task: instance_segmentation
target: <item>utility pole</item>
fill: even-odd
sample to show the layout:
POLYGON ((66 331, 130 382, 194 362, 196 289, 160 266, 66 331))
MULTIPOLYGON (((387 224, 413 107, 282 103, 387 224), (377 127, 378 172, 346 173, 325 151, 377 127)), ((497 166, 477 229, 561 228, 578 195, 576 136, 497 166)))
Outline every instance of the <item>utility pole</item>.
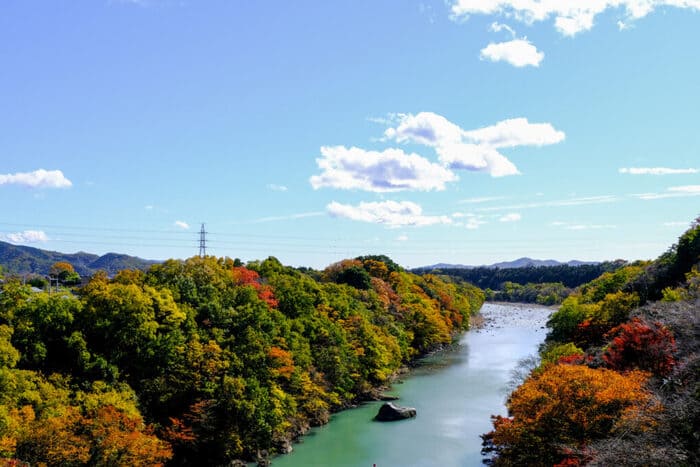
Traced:
POLYGON ((199 256, 202 257, 206 256, 206 237, 205 224, 203 223, 202 222, 200 231, 199 248, 199 256))

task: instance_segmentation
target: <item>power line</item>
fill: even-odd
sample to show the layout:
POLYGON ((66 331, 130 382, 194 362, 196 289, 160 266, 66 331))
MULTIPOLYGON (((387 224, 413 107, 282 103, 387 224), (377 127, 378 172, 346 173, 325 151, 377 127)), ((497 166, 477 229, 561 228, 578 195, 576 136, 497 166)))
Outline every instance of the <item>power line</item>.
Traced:
MULTIPOLYGON (((62 225, 44 225, 0 222, 0 226, 36 228, 46 228, 51 242, 79 245, 101 245, 116 249, 122 247, 161 248, 173 248, 182 254, 196 245, 197 239, 193 236, 199 233, 199 255, 206 255, 208 249, 215 248, 218 254, 232 253, 239 255, 245 252, 255 255, 269 255, 302 254, 311 256, 318 254, 344 254, 346 258, 358 254, 365 254, 369 251, 379 251, 384 254, 395 255, 415 254, 435 256, 449 254, 473 254, 478 247, 479 252, 500 252, 504 245, 511 249, 518 247, 527 247, 529 252, 538 251, 547 252, 546 247, 534 247, 526 240, 512 240, 505 244, 501 241, 480 238, 477 248, 473 242, 452 240, 448 242, 438 237, 422 238, 414 238, 404 244, 386 240, 381 245, 355 238, 334 235, 330 237, 277 235, 270 233, 209 232, 203 223, 199 232, 166 230, 98 227, 86 227, 62 225), (60 229, 58 233, 52 229, 60 229)), ((592 248, 590 241, 586 239, 569 239, 559 244, 585 252, 592 248)), ((7 239, 0 231, 0 240, 7 239)))

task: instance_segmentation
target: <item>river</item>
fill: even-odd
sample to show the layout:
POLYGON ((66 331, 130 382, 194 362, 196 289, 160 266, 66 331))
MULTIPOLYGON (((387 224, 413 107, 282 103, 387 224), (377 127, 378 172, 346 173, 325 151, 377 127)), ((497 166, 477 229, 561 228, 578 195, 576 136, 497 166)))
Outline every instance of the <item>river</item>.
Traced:
POLYGON ((296 445, 292 453, 274 458, 273 467, 298 466, 398 467, 417 466, 465 467, 482 465, 481 442, 479 435, 491 430, 490 415, 507 413, 504 404, 512 371, 523 358, 535 354, 546 333, 544 325, 552 309, 535 306, 486 303, 481 310, 486 322, 482 328, 465 333, 454 348, 426 358, 387 393, 399 397, 398 404, 417 408, 417 417, 400 422, 380 423, 372 420, 381 402, 372 402, 333 415, 329 424, 314 429, 296 445))

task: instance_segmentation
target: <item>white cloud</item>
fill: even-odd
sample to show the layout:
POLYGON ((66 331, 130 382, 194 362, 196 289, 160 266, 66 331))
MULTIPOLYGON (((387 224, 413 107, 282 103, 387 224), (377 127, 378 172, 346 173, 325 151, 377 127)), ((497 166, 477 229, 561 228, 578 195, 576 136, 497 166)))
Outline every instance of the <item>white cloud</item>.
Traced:
POLYGON ((186 230, 190 228, 189 224, 183 221, 178 220, 174 222, 174 226, 175 226, 181 229, 186 230))
POLYGON ((454 170, 487 171, 492 177, 498 177, 521 174, 516 166, 508 159, 492 147, 467 143, 459 143, 455 144, 447 145, 436 148, 441 163, 454 170))
POLYGON ((565 229, 570 230, 592 230, 609 229, 613 229, 618 228, 614 225, 610 225, 588 224, 575 224, 569 225, 564 226, 565 229))
POLYGON ((441 115, 431 112, 421 112, 415 115, 411 114, 399 114, 395 116, 399 123, 396 128, 388 128, 385 132, 385 137, 395 140, 400 143, 409 142, 421 144, 429 146, 439 146, 458 143, 462 142, 463 134, 463 130, 457 125, 451 122, 441 115))
POLYGON ((694 174, 699 172, 699 170, 694 168, 676 169, 672 168, 660 167, 633 167, 629 168, 620 168, 618 172, 623 174, 640 175, 662 175, 685 174, 694 174))
POLYGON ((484 220, 484 216, 471 213, 465 213, 457 212, 450 215, 454 219, 466 219, 462 222, 456 222, 454 225, 458 227, 464 227, 469 230, 473 230, 477 229, 482 225, 488 223, 484 220))
POLYGON ((72 186, 72 182, 64 176, 61 170, 52 170, 48 171, 43 169, 39 169, 32 172, 9 174, 0 174, 0 185, 11 184, 21 185, 36 188, 66 188, 72 186))
POLYGON ((345 218, 358 221, 381 224, 391 227, 414 226, 424 226, 438 224, 451 224, 452 220, 446 216, 427 216, 422 213, 422 207, 416 203, 405 201, 362 202, 357 206, 342 204, 334 201, 327 206, 327 211, 331 216, 345 218))
POLYGON ((651 200, 662 199, 667 198, 678 197, 678 194, 668 193, 641 193, 637 194, 633 194, 630 196, 643 200, 651 200))
POLYGON ((618 29, 621 31, 630 29, 632 26, 629 24, 619 20, 617 22, 618 29))
POLYGON ((479 144, 485 144, 497 148, 524 146, 540 146, 556 144, 565 140, 565 133, 556 129, 549 123, 531 123, 525 118, 515 118, 501 121, 493 125, 475 130, 464 132, 466 138, 479 144))
POLYGON ((527 24, 553 18, 556 29, 565 36, 572 36, 580 32, 590 30, 594 24, 595 17, 608 9, 624 9, 622 25, 628 26, 630 22, 642 18, 652 12, 658 7, 667 6, 700 10, 700 0, 453 0, 451 7, 451 18, 456 19, 466 18, 470 15, 498 15, 516 19, 527 24))
POLYGON ((553 201, 546 204, 553 206, 575 206, 592 204, 609 203, 619 201, 619 197, 612 195, 600 195, 596 196, 564 199, 564 200, 553 201))
POLYGON ((23 244, 28 243, 32 243, 47 242, 49 239, 45 232, 41 231, 33 230, 26 230, 22 232, 10 233, 4 235, 5 239, 10 242, 15 243, 23 244))
POLYGON ((486 224, 486 221, 483 221, 481 218, 477 217, 469 217, 464 225, 466 229, 470 230, 474 230, 478 229, 481 225, 486 224))
POLYGON ((699 196, 700 194, 700 185, 687 185, 685 186, 677 186, 668 188, 667 192, 657 193, 644 193, 629 195, 633 197, 644 200, 651 200, 671 198, 677 198, 699 196))
POLYGON ((397 242, 398 241, 404 242, 409 240, 409 237, 406 235, 401 235, 396 238, 397 242))
POLYGON ((700 194, 700 185, 688 185, 684 186, 677 186, 668 188, 669 191, 674 192, 693 194, 700 194))
POLYGON ((458 201, 459 204, 473 204, 482 203, 499 200, 505 199, 505 197, 501 196, 495 196, 493 197, 479 197, 469 198, 458 201))
POLYGON ((663 223, 664 226, 669 227, 686 227, 690 224, 686 221, 670 221, 672 222, 667 222, 663 223))
POLYGON ((269 184, 266 186, 269 190, 281 192, 285 192, 289 189, 286 186, 282 185, 273 184, 269 184))
POLYGON ((516 38, 516 33, 511 27, 506 24, 499 23, 497 22, 493 22, 490 26, 489 30, 493 32, 500 32, 505 30, 505 31, 509 32, 512 38, 516 38))
POLYGON ((568 222, 556 221, 549 224, 552 226, 559 227, 566 229, 574 231, 589 230, 614 229, 618 226, 607 224, 573 224, 568 222))
POLYGON ((292 214, 288 215, 276 216, 271 216, 265 217, 243 222, 234 222, 234 224, 252 224, 283 221, 294 220, 323 216, 327 213, 320 211, 314 211, 312 212, 308 212, 292 214))
POLYGON ((619 197, 612 195, 602 195, 596 196, 574 198, 569 198, 561 200, 546 201, 531 203, 525 203, 513 205, 478 208, 477 211, 485 212, 494 211, 512 210, 517 209, 529 209, 547 207, 557 207, 576 206, 594 204, 610 203, 620 201, 619 197))
POLYGON ((521 214, 517 213, 509 213, 499 218, 500 223, 501 222, 516 222, 521 220, 522 218, 521 214))
POLYGON ((440 162, 451 169, 462 169, 486 172, 495 177, 520 174, 517 167, 507 158, 497 151, 497 148, 510 148, 527 145, 541 146, 560 142, 564 140, 566 134, 557 130, 549 123, 531 123, 525 118, 518 118, 501 121, 494 125, 470 131, 466 131, 442 116, 431 112, 421 112, 417 114, 401 114, 397 116, 398 125, 385 131, 385 138, 401 143, 415 143, 433 147, 438 155, 440 162))
POLYGON ((480 59, 495 62, 506 62, 513 66, 520 68, 527 66, 539 67, 540 63, 544 58, 544 53, 540 51, 529 41, 525 38, 521 39, 514 39, 509 41, 497 43, 490 43, 480 51, 480 59))
POLYGON ((324 187, 343 189, 357 189, 375 192, 392 192, 406 190, 417 190, 421 191, 444 190, 447 182, 455 181, 459 178, 451 171, 416 154, 407 154, 399 149, 390 148, 383 151, 369 151, 355 147, 347 148, 343 146, 323 146, 321 150, 322 157, 315 160, 323 173, 310 177, 310 183, 315 190, 324 187))

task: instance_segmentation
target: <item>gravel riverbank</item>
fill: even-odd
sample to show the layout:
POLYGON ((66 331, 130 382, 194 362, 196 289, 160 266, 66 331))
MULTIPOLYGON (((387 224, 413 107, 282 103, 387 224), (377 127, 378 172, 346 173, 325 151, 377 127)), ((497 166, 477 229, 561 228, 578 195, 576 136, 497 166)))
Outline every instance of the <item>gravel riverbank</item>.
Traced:
POLYGON ((546 334, 547 330, 546 323, 550 316, 558 308, 554 307, 548 307, 532 304, 506 303, 498 303, 490 302, 484 304, 480 310, 481 324, 475 327, 474 332, 482 332, 493 333, 502 328, 530 328, 546 334))

